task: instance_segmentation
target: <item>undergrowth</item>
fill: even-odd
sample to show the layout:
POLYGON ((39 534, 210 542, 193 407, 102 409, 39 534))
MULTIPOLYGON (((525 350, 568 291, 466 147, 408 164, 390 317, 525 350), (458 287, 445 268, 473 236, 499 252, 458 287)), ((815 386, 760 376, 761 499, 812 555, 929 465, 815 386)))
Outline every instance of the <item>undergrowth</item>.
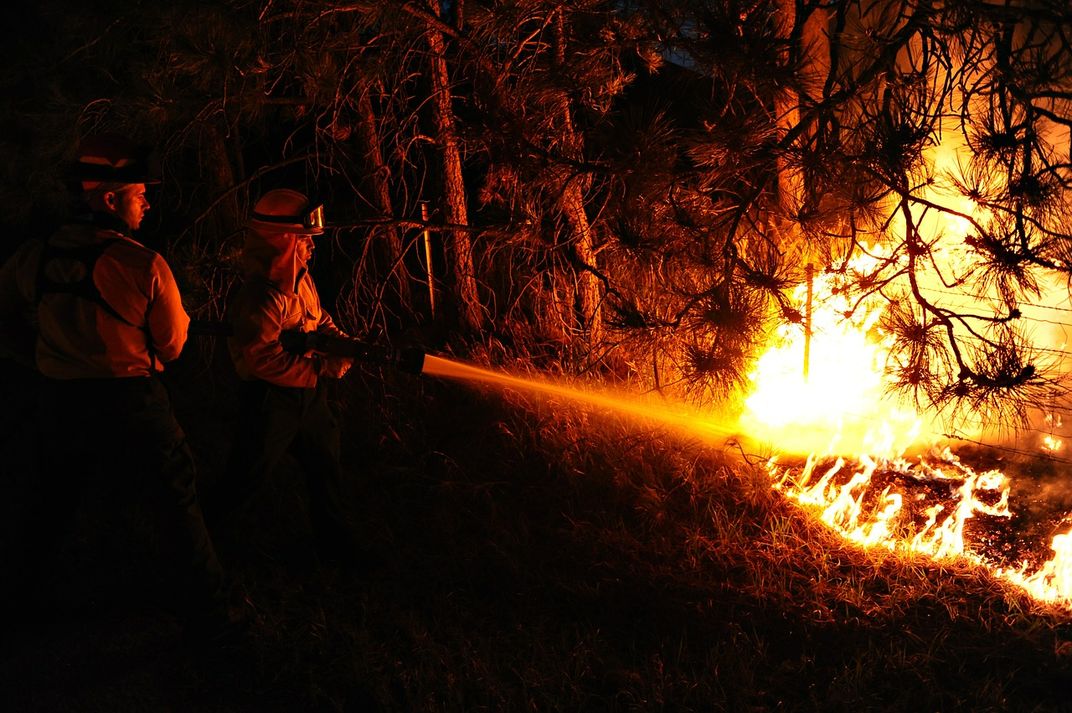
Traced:
MULTIPOLYGON (((179 644, 179 631, 150 586, 163 567, 137 536, 146 526, 135 514, 114 519, 111 504, 90 498, 57 566, 55 617, 32 635, 9 643, 2 658, 4 710, 31 711, 874 711, 1070 711, 1066 693, 1072 681, 1068 613, 1044 609, 966 565, 863 551, 840 540, 805 512, 773 491, 763 469, 743 461, 732 446, 557 399, 366 369, 349 377, 336 394, 343 417, 345 459, 374 566, 360 575, 319 566, 312 553, 301 472, 285 462, 239 524, 239 538, 220 542, 220 555, 256 612, 249 650, 238 659, 196 661, 179 644), (102 542, 118 548, 121 557, 100 555, 102 542)), ((218 476, 231 412, 230 386, 189 367, 171 378, 195 383, 172 391, 207 480, 218 476)))

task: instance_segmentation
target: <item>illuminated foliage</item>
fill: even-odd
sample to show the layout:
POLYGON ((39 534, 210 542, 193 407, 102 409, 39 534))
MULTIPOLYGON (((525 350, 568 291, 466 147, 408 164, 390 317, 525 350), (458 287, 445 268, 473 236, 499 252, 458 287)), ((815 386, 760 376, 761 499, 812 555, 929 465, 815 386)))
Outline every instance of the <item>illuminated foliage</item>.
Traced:
POLYGON ((40 191, 36 207, 23 187, 44 185, 77 132, 114 124, 161 145, 168 172, 164 207, 194 310, 216 311, 229 284, 232 256, 250 195, 270 184, 296 181, 325 195, 338 228, 328 264, 345 318, 356 331, 388 333, 429 322, 430 308, 419 228, 432 227, 434 278, 456 316, 435 315, 441 326, 464 331, 481 323, 498 338, 561 356, 576 368, 601 367, 660 388, 679 383, 698 398, 725 394, 741 385, 774 320, 804 321, 807 309, 789 296, 810 270, 838 270, 867 246, 879 245, 887 259, 849 288, 889 300, 895 384, 928 405, 1019 413, 1042 389, 1051 394, 1055 375, 1025 349, 1024 299, 1045 300, 1072 271, 1068 146, 1072 69, 1067 3, 1059 0, 908 0, 805 2, 782 0, 523 0, 303 2, 182 2, 138 8, 48 0, 7 53, 25 51, 25 61, 7 63, 7 88, 32 89, 33 101, 6 108, 8 167, 3 190, 21 210, 8 220, 24 223, 56 202, 40 191), (445 145, 455 148, 461 175, 443 173, 445 145))

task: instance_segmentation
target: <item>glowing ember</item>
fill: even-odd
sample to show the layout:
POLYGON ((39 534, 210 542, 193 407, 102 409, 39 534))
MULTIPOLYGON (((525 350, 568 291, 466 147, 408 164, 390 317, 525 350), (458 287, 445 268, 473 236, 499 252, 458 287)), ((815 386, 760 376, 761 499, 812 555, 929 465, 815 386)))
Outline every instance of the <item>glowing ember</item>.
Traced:
POLYGON ((1064 441, 1052 432, 1063 427, 1063 422, 1059 414, 1047 413, 1045 417, 1045 422, 1051 432, 1043 436, 1042 445, 1043 450, 1052 453, 1056 453, 1064 449, 1064 441))

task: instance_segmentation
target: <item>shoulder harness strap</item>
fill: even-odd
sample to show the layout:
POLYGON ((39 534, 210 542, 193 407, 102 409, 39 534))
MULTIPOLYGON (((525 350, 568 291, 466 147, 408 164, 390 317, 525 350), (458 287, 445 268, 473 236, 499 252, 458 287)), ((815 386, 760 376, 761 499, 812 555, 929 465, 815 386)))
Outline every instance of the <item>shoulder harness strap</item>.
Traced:
POLYGON ((118 320, 135 328, 142 328, 124 317, 105 300, 93 280, 95 264, 104 252, 117 240, 110 238, 93 244, 70 247, 59 247, 46 240, 39 259, 36 283, 36 300, 38 304, 46 293, 56 293, 69 294, 93 302, 118 320), (56 260, 79 263, 83 269, 69 280, 65 281, 54 280, 48 274, 47 265, 56 260))

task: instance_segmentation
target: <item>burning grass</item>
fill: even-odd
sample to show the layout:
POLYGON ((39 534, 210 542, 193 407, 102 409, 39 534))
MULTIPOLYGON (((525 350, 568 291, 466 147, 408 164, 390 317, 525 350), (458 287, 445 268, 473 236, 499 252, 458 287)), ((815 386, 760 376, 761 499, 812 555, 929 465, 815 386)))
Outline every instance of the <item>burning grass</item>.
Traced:
MULTIPOLYGON (((363 384, 354 378, 346 395, 347 459, 364 476, 358 497, 366 536, 382 565, 361 578, 313 565, 299 477, 285 467, 261 501, 243 542, 220 544, 244 589, 258 606, 254 653, 239 664, 197 667, 174 648, 176 631, 166 617, 132 607, 130 592, 97 574, 98 603, 80 611, 59 610, 56 622, 3 658, 7 710, 367 710, 416 711, 607 710, 630 711, 1064 710, 1072 674, 1067 613, 1049 610, 968 563, 862 549, 847 542, 773 488, 764 467, 743 463, 732 448, 601 410, 583 410, 567 399, 428 380, 363 384)), ((211 476, 214 423, 185 419, 211 476)), ((64 596, 80 601, 93 559, 70 580, 64 596)))

